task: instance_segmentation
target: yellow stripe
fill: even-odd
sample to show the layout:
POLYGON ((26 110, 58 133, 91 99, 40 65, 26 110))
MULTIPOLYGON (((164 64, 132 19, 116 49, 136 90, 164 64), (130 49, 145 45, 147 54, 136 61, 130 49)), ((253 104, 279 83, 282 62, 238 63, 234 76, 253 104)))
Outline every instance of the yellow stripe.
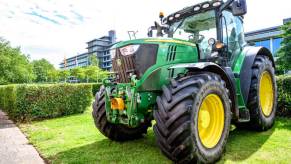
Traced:
POLYGON ((171 43, 175 43, 187 45, 192 46, 197 46, 195 44, 187 42, 176 40, 171 40, 157 39, 159 40, 154 39, 152 40, 145 40, 145 42, 156 42, 171 43))

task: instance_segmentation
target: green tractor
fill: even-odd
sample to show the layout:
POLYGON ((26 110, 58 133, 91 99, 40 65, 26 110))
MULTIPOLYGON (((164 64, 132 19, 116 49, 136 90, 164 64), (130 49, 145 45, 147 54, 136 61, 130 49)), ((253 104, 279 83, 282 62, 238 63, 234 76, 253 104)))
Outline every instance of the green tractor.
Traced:
POLYGON ((103 85, 100 89, 93 104, 93 116, 96 126, 102 134, 114 141, 123 141, 136 139, 143 136, 151 125, 152 120, 155 120, 154 131, 158 145, 163 153, 170 159, 178 163, 187 163, 194 162, 211 163, 219 160, 223 153, 232 123, 240 127, 258 130, 266 130, 272 127, 275 117, 277 102, 277 88, 274 74, 275 64, 271 53, 266 47, 254 47, 247 44, 244 38, 243 23, 243 16, 247 13, 246 0, 229 0, 225 2, 218 0, 213 0, 185 8, 166 17, 160 14, 161 23, 157 23, 149 29, 148 38, 125 41, 115 44, 110 51, 112 60, 113 72, 111 77, 103 81, 103 85), (154 31, 158 37, 152 37, 154 31))

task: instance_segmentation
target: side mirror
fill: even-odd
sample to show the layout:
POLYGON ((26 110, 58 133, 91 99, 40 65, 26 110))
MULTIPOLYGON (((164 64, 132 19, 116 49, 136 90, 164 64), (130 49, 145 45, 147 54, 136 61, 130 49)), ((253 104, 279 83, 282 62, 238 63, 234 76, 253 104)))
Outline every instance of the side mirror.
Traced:
POLYGON ((246 0, 234 0, 231 7, 232 8, 232 12, 234 16, 242 16, 246 14, 247 13, 247 9, 246 0))

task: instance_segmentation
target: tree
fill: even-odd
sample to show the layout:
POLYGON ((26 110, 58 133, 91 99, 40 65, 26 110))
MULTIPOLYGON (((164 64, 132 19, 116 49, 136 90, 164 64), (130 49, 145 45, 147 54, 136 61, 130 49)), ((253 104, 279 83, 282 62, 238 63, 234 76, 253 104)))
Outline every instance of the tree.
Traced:
POLYGON ((89 57, 90 65, 93 66, 99 66, 99 60, 97 59, 97 55, 95 54, 91 54, 89 57))
POLYGON ((73 76, 82 81, 85 77, 85 69, 80 67, 77 67, 70 70, 71 77, 72 76, 73 76))
POLYGON ((36 60, 32 61, 33 68, 34 74, 35 72, 36 77, 35 81, 38 82, 48 82, 49 80, 49 73, 51 73, 55 71, 55 69, 53 65, 48 61, 45 59, 39 59, 41 60, 36 60))
POLYGON ((59 75, 60 79, 64 81, 65 82, 66 82, 68 77, 70 76, 70 72, 67 70, 61 70, 60 72, 59 70, 59 75))
POLYGON ((281 47, 278 52, 278 57, 279 57, 276 63, 277 63, 277 70, 279 70, 279 72, 284 73, 284 71, 286 71, 291 70, 291 35, 291 22, 289 22, 282 26, 283 33, 282 36, 283 40, 281 44, 281 47))
POLYGON ((87 84, 89 81, 93 81, 97 79, 97 75, 98 69, 100 69, 99 67, 95 66, 88 66, 87 68, 86 66, 84 73, 85 71, 86 80, 87 78, 87 84))
POLYGON ((97 82, 103 82, 101 81, 109 76, 109 72, 107 71, 105 71, 101 69, 99 69, 97 73, 97 82))
POLYGON ((4 39, 0 37, 0 84, 19 83, 27 83, 31 82, 34 78, 33 69, 32 65, 29 63, 28 56, 25 55, 21 53, 20 48, 15 48, 11 47, 10 43, 4 39))
POLYGON ((60 78, 59 73, 59 71, 55 70, 49 70, 48 73, 48 81, 51 82, 58 82, 60 78))

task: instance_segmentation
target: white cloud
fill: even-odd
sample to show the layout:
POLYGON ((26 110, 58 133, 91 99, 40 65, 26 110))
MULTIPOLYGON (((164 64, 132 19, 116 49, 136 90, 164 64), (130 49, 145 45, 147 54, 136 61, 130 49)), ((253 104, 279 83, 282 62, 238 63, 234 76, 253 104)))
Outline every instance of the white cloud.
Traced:
MULTIPOLYGON (((23 51, 31 56, 32 59, 46 58, 57 66, 63 60, 64 56, 69 57, 86 51, 86 42, 90 40, 107 34, 108 30, 115 29, 117 33, 118 40, 124 40, 128 39, 127 30, 139 30, 138 37, 145 37, 147 28, 154 23, 152 22, 158 19, 158 13, 162 10, 167 14, 202 1, 203 0, 182 0, 178 1, 174 0, 124 0, 120 1, 112 0, 61 0, 27 0, 23 1, 15 0, 0 0, 0 36, 10 40, 14 46, 21 46, 23 51), (48 18, 48 20, 42 17, 48 18)), ((290 1, 286 0, 269 1, 261 0, 247 0, 248 6, 248 13, 245 17, 245 27, 246 31, 250 31, 282 24, 282 18, 291 17, 290 8, 290 1)))

